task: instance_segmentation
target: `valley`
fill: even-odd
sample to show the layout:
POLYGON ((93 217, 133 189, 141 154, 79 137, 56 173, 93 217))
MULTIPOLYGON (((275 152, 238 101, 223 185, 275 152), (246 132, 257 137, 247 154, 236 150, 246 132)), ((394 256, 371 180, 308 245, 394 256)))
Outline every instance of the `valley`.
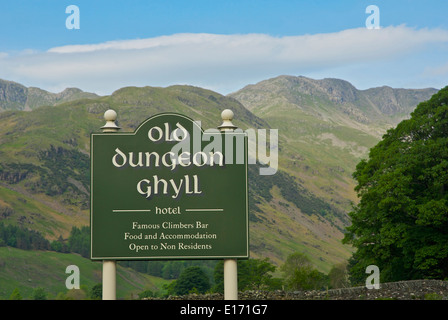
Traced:
MULTIPOLYGON (((178 85, 164 88, 150 87, 128 87, 119 89, 109 96, 86 94, 79 90, 69 99, 55 98, 54 93, 48 96, 41 94, 39 100, 31 95, 36 90, 6 81, 0 82, 0 222, 38 231, 48 239, 68 238, 72 226, 87 226, 89 222, 90 164, 90 133, 98 132, 104 124, 103 113, 112 108, 118 113, 118 123, 123 132, 132 132, 148 117, 163 112, 176 112, 202 122, 203 129, 216 128, 221 124, 221 111, 231 109, 235 115, 233 123, 242 129, 278 129, 279 170, 273 175, 259 175, 260 163, 249 165, 250 227, 250 242, 251 258, 268 258, 277 265, 281 265, 289 254, 297 251, 307 255, 319 271, 327 273, 335 265, 348 261, 352 248, 341 243, 345 228, 350 222, 347 214, 357 199, 351 175, 357 164, 380 139, 387 129, 408 117, 419 102, 429 99, 437 89, 395 89, 387 87, 358 90, 347 81, 336 79, 315 80, 303 77, 280 76, 247 86, 227 96, 202 88, 178 85)), ((146 193, 150 180, 139 183, 142 195, 146 193)))

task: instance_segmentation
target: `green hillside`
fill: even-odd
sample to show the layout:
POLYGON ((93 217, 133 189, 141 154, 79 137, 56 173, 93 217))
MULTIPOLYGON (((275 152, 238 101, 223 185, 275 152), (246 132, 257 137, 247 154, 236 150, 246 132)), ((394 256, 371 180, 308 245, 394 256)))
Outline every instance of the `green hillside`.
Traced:
MULTIPOLYGON (((351 248, 341 243, 344 229, 349 223, 347 213, 356 200, 351 175, 357 162, 376 143, 394 115, 383 116, 373 97, 359 92, 346 82, 334 80, 332 88, 294 77, 279 77, 244 89, 227 97, 212 91, 190 86, 173 86, 165 88, 143 87, 130 87, 119 89, 109 96, 77 100, 49 106, 42 106, 30 111, 6 111, 0 113, 0 221, 39 231, 49 239, 67 238, 72 226, 89 225, 90 163, 90 132, 99 132, 104 123, 103 114, 107 109, 114 109, 118 115, 118 123, 124 132, 134 131, 144 119, 162 112, 178 112, 201 122, 204 129, 215 128, 222 123, 220 115, 223 109, 232 109, 235 115, 233 123, 243 129, 279 129, 279 170, 274 176, 260 176, 255 165, 249 166, 250 211, 250 244, 251 256, 257 258, 269 258, 278 265, 282 264, 287 256, 296 251, 306 254, 320 271, 328 272, 333 265, 346 261, 351 254, 351 248), (376 119, 367 121, 374 115, 376 119)), ((430 90, 414 99, 406 98, 410 110, 412 102, 430 95, 430 90)), ((400 105, 400 113, 407 109, 400 105)), ((393 104, 386 110, 395 110, 393 104)))
MULTIPOLYGON (((67 278, 72 273, 65 273, 66 269, 69 265, 74 265, 78 266, 80 273, 80 285, 82 290, 85 285, 88 292, 94 286, 102 281, 102 264, 99 262, 93 262, 76 254, 66 254, 47 251, 38 251, 24 250, 8 247, 0 247, 0 300, 9 299, 13 291, 17 288, 24 299, 32 299, 35 288, 44 288, 48 299, 56 299, 59 292, 67 295, 67 289, 65 283, 67 278)), ((117 267, 117 299, 136 299, 140 293, 146 290, 158 291, 162 288, 163 284, 169 283, 169 281, 139 273, 129 268, 125 268, 119 265, 117 267)), ((76 297, 75 293, 71 294, 76 297)))

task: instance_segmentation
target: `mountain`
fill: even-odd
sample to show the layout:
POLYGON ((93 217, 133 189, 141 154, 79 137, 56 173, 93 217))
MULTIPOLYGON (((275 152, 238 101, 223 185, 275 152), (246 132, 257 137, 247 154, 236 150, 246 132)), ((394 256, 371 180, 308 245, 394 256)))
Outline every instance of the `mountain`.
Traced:
POLYGON ((66 238, 72 226, 89 225, 90 151, 90 132, 99 132, 104 123, 103 114, 107 109, 115 109, 122 132, 134 131, 145 118, 163 112, 178 112, 201 122, 204 129, 215 128, 222 123, 220 115, 223 109, 232 109, 235 115, 233 123, 243 129, 279 129, 279 170, 273 176, 260 176, 256 165, 249 165, 250 221, 250 256, 260 258, 268 257, 279 266, 294 251, 304 252, 321 271, 328 272, 333 265, 346 261, 351 254, 351 248, 341 244, 344 229, 350 222, 347 215, 352 203, 357 201, 351 176, 356 164, 379 139, 386 129, 408 115, 418 102, 430 97, 434 89, 414 90, 381 89, 357 90, 348 82, 336 79, 314 80, 302 77, 282 76, 248 86, 233 94, 224 96, 212 91, 192 86, 173 86, 165 88, 145 87, 128 87, 120 89, 108 96, 82 99, 36 107, 31 111, 5 111, 0 113, 0 221, 37 230, 49 239, 66 238))
POLYGON ((28 88, 20 84, 10 81, 0 79, 0 112, 6 110, 26 110, 28 111, 40 106, 49 105, 54 105, 69 101, 86 98, 96 98, 99 96, 93 93, 84 92, 77 88, 68 88, 59 93, 52 93, 38 88, 32 87, 28 88))
POLYGON ((387 128, 394 126, 403 119, 407 118, 419 102, 428 99, 439 90, 433 88, 421 89, 396 89, 386 86, 364 90, 358 90, 351 84, 344 80, 328 78, 320 80, 316 80, 300 76, 281 76, 263 81, 253 85, 249 85, 238 91, 229 95, 239 101, 249 110, 255 114, 268 116, 272 113, 280 113, 277 111, 299 111, 307 115, 311 115, 317 119, 326 122, 358 129, 377 137, 381 136, 387 128))
POLYGON ((279 76, 253 85, 249 85, 238 91, 229 95, 240 102, 255 115, 266 121, 271 128, 278 128, 282 153, 280 167, 289 174, 303 182, 304 186, 314 194, 346 213, 351 209, 351 203, 357 200, 351 175, 360 159, 367 157, 369 149, 375 145, 386 131, 408 117, 418 103, 429 99, 437 90, 432 88, 422 89, 394 89, 386 86, 364 90, 359 90, 347 81, 336 79, 328 79, 316 80, 299 76, 279 76))

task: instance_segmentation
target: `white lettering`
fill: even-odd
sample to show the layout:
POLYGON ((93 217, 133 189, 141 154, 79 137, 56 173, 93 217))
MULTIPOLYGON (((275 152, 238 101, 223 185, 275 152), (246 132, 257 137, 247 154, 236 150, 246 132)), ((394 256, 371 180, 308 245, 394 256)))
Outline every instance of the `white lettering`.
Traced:
POLYGON ((174 157, 176 155, 172 152, 166 152, 162 157, 162 161, 163 165, 167 167, 171 167, 171 170, 174 170, 176 166, 177 161, 176 161, 174 157), (166 160, 167 156, 170 160, 170 161, 169 165, 168 162, 166 160))
POLYGON ((154 195, 162 194, 166 194, 170 193, 172 198, 174 199, 179 197, 183 188, 185 194, 195 195, 202 194, 202 190, 200 190, 198 175, 194 175, 191 180, 189 175, 183 175, 185 176, 176 182, 174 179, 167 180, 160 178, 156 175, 153 176, 153 181, 147 179, 143 179, 138 182, 136 186, 137 192, 142 195, 146 197, 147 199, 154 195))
POLYGON ((205 165, 207 162, 207 155, 205 153, 201 152, 196 152, 198 153, 195 153, 193 158, 193 162, 195 165, 200 167, 205 165), (201 160, 197 160, 198 156, 198 154, 203 161, 202 162, 201 164, 201 160))
POLYGON ((149 187, 150 181, 146 179, 142 179, 142 180, 138 182, 137 186, 137 190, 140 194, 145 195, 146 195, 146 198, 149 198, 151 195, 151 187, 150 185, 149 187), (142 183, 146 183, 148 186, 146 187, 146 191, 143 191, 141 185, 142 183))
POLYGON ((163 137, 165 141, 178 141, 178 142, 186 139, 189 135, 187 130, 178 122, 176 125, 177 128, 172 131, 171 130, 170 125, 167 121, 165 124, 164 122, 164 130, 161 128, 157 126, 151 128, 148 132, 148 137, 151 141, 155 142, 160 141, 163 137))
POLYGON ((182 185, 184 181, 182 178, 179 183, 179 187, 176 186, 176 184, 173 179, 170 179, 170 182, 175 193, 175 194, 172 195, 172 198, 177 198, 181 189, 182 185))
POLYGON ((163 136, 163 132, 161 128, 159 127, 152 127, 148 132, 148 136, 151 141, 155 142, 159 141, 162 137, 163 136), (158 138, 154 138, 153 133, 152 135, 153 130, 157 130, 158 132, 158 138))
POLYGON ((140 151, 138 154, 138 162, 136 163, 134 163, 134 154, 133 152, 129 152, 129 165, 132 167, 138 167, 136 166, 142 167, 143 165, 142 153, 140 151))
POLYGON ((127 158, 125 154, 118 148, 115 149, 116 153, 112 158, 112 162, 115 167, 122 167, 126 164, 127 160, 127 158), (117 160, 117 156, 120 156, 121 158, 121 164, 119 164, 117 160))
MULTIPOLYGON (((170 140, 171 142, 174 138, 175 141, 181 141, 186 139, 189 135, 188 131, 181 125, 179 123, 176 123, 177 129, 173 130, 172 135, 172 140, 170 140), (180 129, 180 135, 178 132, 180 129)), ((168 123, 164 124, 167 125, 168 123)))

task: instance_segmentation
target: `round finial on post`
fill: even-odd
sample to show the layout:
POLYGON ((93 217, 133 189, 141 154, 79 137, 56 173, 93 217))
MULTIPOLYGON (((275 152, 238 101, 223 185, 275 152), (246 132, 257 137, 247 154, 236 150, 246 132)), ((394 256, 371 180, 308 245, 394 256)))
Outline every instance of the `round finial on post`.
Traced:
POLYGON ((117 114, 114 110, 110 109, 104 113, 104 119, 106 120, 106 124, 102 127, 100 128, 104 131, 102 132, 116 132, 121 129, 121 128, 116 125, 115 121, 117 118, 117 114))
POLYGON ((229 109, 225 109, 221 114, 221 117, 223 121, 223 123, 217 128, 221 130, 222 131, 231 131, 237 128, 231 121, 232 120, 233 120, 234 115, 233 111, 229 109))

